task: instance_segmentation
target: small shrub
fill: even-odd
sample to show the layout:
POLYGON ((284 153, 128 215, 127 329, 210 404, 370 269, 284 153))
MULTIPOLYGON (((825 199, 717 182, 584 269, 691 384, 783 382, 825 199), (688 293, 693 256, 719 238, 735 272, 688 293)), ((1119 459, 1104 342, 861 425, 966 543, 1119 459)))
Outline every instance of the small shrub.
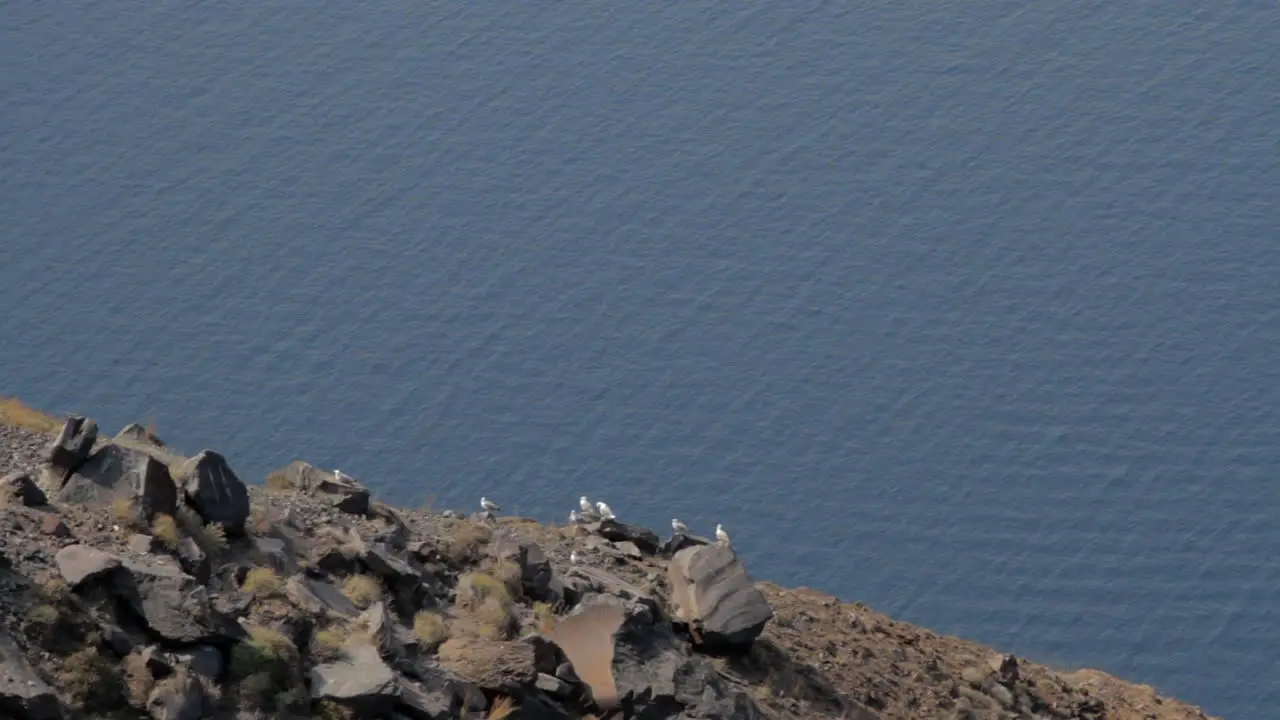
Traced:
POLYGON ((467 608, 476 608, 487 599, 493 598, 505 605, 511 604, 511 596, 505 583, 492 575, 481 572, 471 572, 463 575, 458 581, 457 590, 459 604, 467 608))
POLYGON ((121 691, 123 687, 121 674, 115 663, 100 655, 95 648, 87 647, 69 656, 66 660, 58 676, 59 682, 78 708, 87 711, 103 711, 117 709, 122 703, 123 699, 121 691))
POLYGON ((287 492, 293 490, 292 485, 287 475, 283 472, 273 472, 265 477, 265 486, 269 492, 276 493, 287 492))
POLYGON ((275 686, 282 690, 287 688, 298 659, 298 652, 292 641, 279 631, 261 626, 248 626, 249 637, 244 641, 234 646, 232 650, 230 668, 233 678, 246 679, 257 674, 267 674, 275 686))
POLYGON ((378 580, 368 575, 354 575, 349 577, 343 582, 342 593, 358 607, 364 609, 382 597, 382 587, 378 580))
POLYGON ((133 653, 124 658, 121 664, 124 677, 124 688, 128 704, 134 708, 144 708, 155 683, 154 679, 142 655, 133 653))
POLYGON ((163 546, 172 551, 177 549, 181 538, 181 533, 173 516, 165 513, 158 513, 152 523, 152 533, 161 542, 163 546))
POLYGON ((313 636, 311 654, 315 661, 322 664, 336 661, 344 655, 343 648, 348 633, 342 628, 336 626, 319 631, 313 636))
POLYGON ((481 524, 467 522, 455 527, 451 535, 447 538, 442 547, 443 554, 446 560, 456 567, 475 562, 478 558, 482 547, 491 539, 492 535, 491 529, 481 524))
POLYGON ((111 507, 111 513, 114 520, 127 528, 137 530, 145 530, 145 522, 141 510, 132 498, 122 497, 114 500, 111 507))
POLYGON ((0 424, 19 427, 45 434, 55 435, 61 430, 63 423, 53 416, 30 407, 15 398, 0 396, 0 424))
POLYGON ((354 710, 331 700, 321 700, 316 703, 314 716, 323 720, 355 720, 357 717, 354 710))
POLYGON ((521 568, 517 563, 509 561, 500 561, 493 567, 491 574, 503 583, 509 596, 513 598, 521 597, 523 593, 522 582, 523 573, 521 568))
POLYGON ((251 506, 250 514, 246 524, 246 528, 251 534, 259 536, 264 536, 268 535, 271 529, 271 519, 266 509, 259 506, 251 506))
POLYGON ((499 598, 491 597, 484 600, 472 613, 481 635, 493 639, 507 639, 514 635, 519 629, 519 619, 509 601, 505 602, 499 598))
POLYGON ((224 527, 221 523, 216 522, 203 526, 203 532, 199 533, 198 538, 203 549, 209 554, 219 554, 227 549, 228 545, 228 541, 226 531, 224 527))
POLYGON ((413 630, 415 635, 428 651, 433 650, 441 644, 446 638, 447 633, 444 620, 439 614, 428 611, 420 611, 414 617, 413 630))
POLYGON ((551 604, 544 602, 536 602, 533 607, 533 612, 535 621, 535 625, 539 633, 545 636, 549 636, 553 635, 556 625, 555 614, 551 604))
POLYGON ((247 573, 242 586, 243 591, 251 593, 260 598, 266 598, 278 595, 283 591, 283 584, 278 574, 273 569, 266 567, 254 567, 247 573))
POLYGON ((490 708, 486 716, 486 720, 503 720, 514 713, 519 708, 515 704, 514 699, 509 696, 500 696, 493 704, 490 708))

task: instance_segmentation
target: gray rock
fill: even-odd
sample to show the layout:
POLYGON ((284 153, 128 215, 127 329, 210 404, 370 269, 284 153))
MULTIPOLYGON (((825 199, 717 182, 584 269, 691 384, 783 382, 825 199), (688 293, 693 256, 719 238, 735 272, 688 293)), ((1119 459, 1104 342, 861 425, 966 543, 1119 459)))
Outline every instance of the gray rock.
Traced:
POLYGON ((729 546, 717 544, 687 548, 677 553, 668 565, 668 578, 671 588, 671 600, 676 610, 677 619, 696 627, 703 643, 709 647, 727 650, 749 647, 774 614, 765 597, 754 585, 741 561, 729 546))
POLYGON ((522 587, 526 595, 536 600, 549 600, 553 570, 549 559, 537 544, 530 542, 522 542, 507 533, 499 533, 493 538, 488 548, 488 554, 496 560, 515 563, 521 570, 522 587))
POLYGON ((77 471, 89 456, 98 435, 98 426, 93 420, 80 416, 71 416, 66 419, 58 436, 50 445, 45 456, 50 467, 58 479, 63 482, 73 473, 77 471))
POLYGON ((207 524, 216 522, 222 524, 228 534, 235 536, 243 535, 244 525, 250 513, 250 504, 246 487, 231 469, 223 455, 206 448, 183 464, 178 474, 182 479, 183 491, 188 502, 207 524))
POLYGON ((681 533, 676 533, 666 541, 661 549, 662 554, 668 557, 672 556, 679 551, 688 547, 713 544, 712 540, 705 537, 681 533))
POLYGON ((136 423, 131 423, 123 428, 114 436, 113 441, 118 442, 141 444, 147 444, 159 447, 166 447, 161 439, 141 425, 136 423))
POLYGON ((370 644, 347 645, 345 659, 332 663, 318 665, 309 673, 312 699, 330 699, 369 715, 389 712, 395 705, 400 694, 396 675, 380 656, 377 648, 370 644))
POLYGON ((128 541, 128 546, 131 551, 138 554, 146 554, 154 552, 158 546, 156 539, 152 536, 144 534, 132 534, 128 541))
POLYGON ((364 515, 369 512, 370 492, 356 481, 345 475, 341 478, 336 477, 334 473, 325 471, 303 461, 294 461, 288 465, 269 474, 283 476, 289 485, 296 490, 328 497, 336 508, 352 514, 364 515))
POLYGON ((105 576, 121 566, 121 561, 116 557, 86 545, 70 545, 58 551, 55 556, 55 562, 64 580, 74 588, 85 582, 105 576))
POLYGON ((621 599, 644 604, 655 610, 658 606, 657 602, 649 592, 602 570, 586 566, 576 566, 569 571, 569 579, 579 579, 587 585, 586 591, 607 594, 621 599))
POLYGON ((10 636, 0 629, 0 717, 9 717, 24 720, 56 720, 64 717, 54 689, 47 684, 30 664, 23 653, 10 636))
POLYGON ((117 499, 124 498, 134 501, 140 510, 149 518, 156 513, 174 514, 177 501, 177 490, 166 467, 145 452, 121 445, 107 444, 95 451, 67 480, 57 495, 58 502, 73 504, 106 505, 117 499))
POLYGON ((193 675, 211 680, 215 679, 221 675, 225 662, 222 654, 217 648, 207 645, 202 645, 187 649, 175 651, 173 654, 176 661, 187 668, 193 675))
POLYGON ((263 537, 255 536, 252 540, 255 549, 261 556, 264 563, 282 575, 289 575, 297 571, 295 556, 290 543, 284 539, 275 537, 263 537))
POLYGON ((555 696, 562 697, 567 697, 572 693, 572 689, 570 685, 557 677, 550 675, 539 673, 534 684, 538 689, 555 696))
POLYGON ((238 625, 223 618, 213 611, 205 587, 194 578, 171 565, 142 558, 130 558, 125 561, 120 572, 115 573, 117 593, 145 623, 150 630, 165 640, 175 643, 217 642, 241 635, 238 625))
POLYGON ((324 581, 296 575, 286 581, 285 590, 288 597, 299 607, 310 612, 328 615, 337 619, 345 619, 357 617, 360 613, 359 609, 335 586, 324 581))
POLYGON ((398 684, 395 705, 397 710, 413 720, 444 720, 457 717, 451 710, 452 693, 444 686, 433 688, 425 688, 401 677, 398 684))
POLYGON ((406 582, 415 583, 421 580, 421 573, 407 562, 398 557, 390 547, 381 543, 374 543, 369 545, 363 556, 363 561, 372 573, 392 583, 406 582))
POLYGON ((28 473, 21 471, 14 471, 0 478, 0 493, 19 502, 23 505, 29 507, 39 507, 47 504, 47 497, 28 473))
POLYGON ((147 709, 153 720, 201 720, 203 709, 203 691, 198 681, 192 676, 185 673, 178 673, 157 683, 150 694, 147 704, 147 709))
POLYGON ((177 556, 183 570, 192 576, 201 584, 207 584, 210 578, 211 570, 211 564, 207 555, 191 537, 184 536, 180 539, 177 551, 177 556))
POLYGON ((647 528, 621 522, 616 520, 604 519, 598 523, 587 526, 588 530, 609 540, 616 542, 628 541, 634 543, 638 549, 647 554, 656 554, 660 546, 660 540, 657 534, 647 528))
POLYGON ((633 559, 643 559, 643 554, 633 542, 628 541, 614 542, 614 547, 624 555, 633 559))

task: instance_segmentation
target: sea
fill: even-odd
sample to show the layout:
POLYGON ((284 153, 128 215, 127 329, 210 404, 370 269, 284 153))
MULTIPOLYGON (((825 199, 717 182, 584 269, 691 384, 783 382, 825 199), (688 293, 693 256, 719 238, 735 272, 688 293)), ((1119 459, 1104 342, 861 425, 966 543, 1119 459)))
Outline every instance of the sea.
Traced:
POLYGON ((1280 5, 1272 0, 866 2, 396 2, 15 0, 0 15, 0 391, 52 411, 90 414, 110 432, 137 420, 183 451, 217 448, 247 482, 297 457, 356 476, 392 504, 475 510, 484 494, 514 514, 562 523, 580 495, 608 502, 622 519, 665 530, 676 516, 706 535, 722 523, 755 578, 822 589, 910 621, 1062 668, 1100 668, 1234 718, 1272 720, 1280 695, 1280 5))

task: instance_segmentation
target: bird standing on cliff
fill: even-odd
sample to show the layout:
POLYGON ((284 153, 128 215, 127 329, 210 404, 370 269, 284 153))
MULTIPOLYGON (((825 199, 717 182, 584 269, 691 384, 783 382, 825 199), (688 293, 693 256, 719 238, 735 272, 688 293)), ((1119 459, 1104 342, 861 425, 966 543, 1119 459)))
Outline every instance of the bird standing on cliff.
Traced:
POLYGON ((595 511, 591 503, 585 495, 580 497, 579 504, 581 509, 585 512, 590 513, 595 511))
POLYGON ((603 502, 597 502, 597 509, 600 516, 604 519, 616 519, 615 515, 609 506, 603 502))
POLYGON ((715 533, 718 542, 725 545, 730 545, 731 543, 730 536, 723 528, 721 524, 717 524, 715 533))
POLYGON ((571 510, 569 514, 569 520, 571 524, 575 524, 580 522, 578 515, 576 511, 571 510))
POLYGON ((678 534, 689 534, 690 531, 686 524, 679 520, 680 519, 672 518, 671 524, 674 532, 678 534))
POLYGON ((580 556, 576 551, 572 551, 570 556, 570 560, 572 564, 578 564, 580 561, 580 556))
POLYGON ((482 509, 486 512, 497 512, 501 511, 501 507, 495 503, 482 496, 480 502, 482 509))

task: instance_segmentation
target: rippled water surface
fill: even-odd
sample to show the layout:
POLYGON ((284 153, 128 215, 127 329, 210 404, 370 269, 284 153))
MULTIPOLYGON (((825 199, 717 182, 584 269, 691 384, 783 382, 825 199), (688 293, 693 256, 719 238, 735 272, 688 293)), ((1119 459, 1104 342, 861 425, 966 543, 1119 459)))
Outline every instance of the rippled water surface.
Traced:
POLYGON ((166 440, 186 450, 216 446, 250 479, 295 457, 345 469, 394 502, 471 507, 482 492, 527 515, 559 520, 582 492, 608 500, 623 517, 662 528, 675 515, 705 532, 724 522, 756 576, 826 589, 910 620, 1066 667, 1095 666, 1154 685, 1228 717, 1268 719, 1280 699, 1280 488, 1280 6, 1270 2, 656 3, 67 2, 8 2, 0 28, 0 390, 52 409, 86 411, 110 427, 153 416, 166 440))

